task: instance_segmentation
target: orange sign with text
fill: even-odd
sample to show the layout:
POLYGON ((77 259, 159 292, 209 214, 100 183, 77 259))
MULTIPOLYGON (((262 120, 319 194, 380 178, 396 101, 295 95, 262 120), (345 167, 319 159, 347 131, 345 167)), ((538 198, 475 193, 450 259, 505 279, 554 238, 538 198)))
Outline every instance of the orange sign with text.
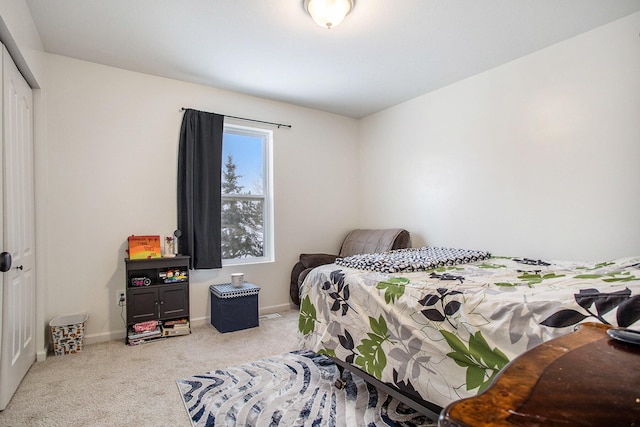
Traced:
POLYGON ((129 255, 129 259, 141 259, 160 258, 161 256, 160 235, 138 236, 133 235, 128 237, 129 255))

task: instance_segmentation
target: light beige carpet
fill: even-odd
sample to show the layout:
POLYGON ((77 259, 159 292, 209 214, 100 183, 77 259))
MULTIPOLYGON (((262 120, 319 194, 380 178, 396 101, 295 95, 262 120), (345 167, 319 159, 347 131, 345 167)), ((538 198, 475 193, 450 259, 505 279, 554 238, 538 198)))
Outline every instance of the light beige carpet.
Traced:
POLYGON ((191 426, 190 421, 176 386, 177 379, 298 349, 297 322, 297 310, 280 312, 282 318, 260 319, 260 327, 222 334, 209 325, 192 328, 192 334, 135 346, 126 346, 123 341, 113 341, 85 346, 81 353, 62 356, 49 356, 47 360, 33 365, 5 410, 0 413, 0 426, 93 426, 191 426))

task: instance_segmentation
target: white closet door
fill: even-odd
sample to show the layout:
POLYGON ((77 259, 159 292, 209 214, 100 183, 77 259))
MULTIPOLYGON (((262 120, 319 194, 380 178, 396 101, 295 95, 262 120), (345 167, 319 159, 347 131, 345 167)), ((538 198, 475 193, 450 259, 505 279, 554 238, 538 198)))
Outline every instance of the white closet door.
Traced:
POLYGON ((9 252, 12 257, 12 266, 7 272, 1 273, 2 295, 2 310, 0 360, 0 411, 5 408, 26 373, 35 360, 35 246, 33 148, 32 91, 20 73, 3 45, 2 50, 2 152, 2 210, 2 251, 9 252))

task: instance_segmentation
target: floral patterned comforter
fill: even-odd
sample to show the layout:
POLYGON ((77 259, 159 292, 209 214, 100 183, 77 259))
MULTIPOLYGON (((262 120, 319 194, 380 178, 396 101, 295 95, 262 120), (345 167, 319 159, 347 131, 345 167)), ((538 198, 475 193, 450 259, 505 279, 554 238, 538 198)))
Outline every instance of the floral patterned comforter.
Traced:
POLYGON ((640 257, 624 258, 600 263, 532 260, 524 258, 494 257, 486 260, 420 272, 391 274, 352 269, 332 264, 313 269, 302 284, 299 329, 302 335, 302 347, 346 361, 385 383, 443 407, 455 400, 473 395, 483 390, 509 361, 542 342, 571 332, 579 322, 594 321, 640 330, 640 257))

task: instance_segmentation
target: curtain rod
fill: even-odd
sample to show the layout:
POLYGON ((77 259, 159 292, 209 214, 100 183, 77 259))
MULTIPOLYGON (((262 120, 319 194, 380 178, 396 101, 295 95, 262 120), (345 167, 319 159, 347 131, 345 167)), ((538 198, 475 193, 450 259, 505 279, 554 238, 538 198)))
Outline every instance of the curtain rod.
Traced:
MULTIPOLYGON (((290 125, 259 120, 227 115, 223 115, 226 117, 232 118, 240 120, 248 121, 267 124, 277 126, 277 128, 284 127, 288 128, 292 128, 292 125, 290 125)), ((182 106, 181 111, 184 111, 188 109, 182 106)))

